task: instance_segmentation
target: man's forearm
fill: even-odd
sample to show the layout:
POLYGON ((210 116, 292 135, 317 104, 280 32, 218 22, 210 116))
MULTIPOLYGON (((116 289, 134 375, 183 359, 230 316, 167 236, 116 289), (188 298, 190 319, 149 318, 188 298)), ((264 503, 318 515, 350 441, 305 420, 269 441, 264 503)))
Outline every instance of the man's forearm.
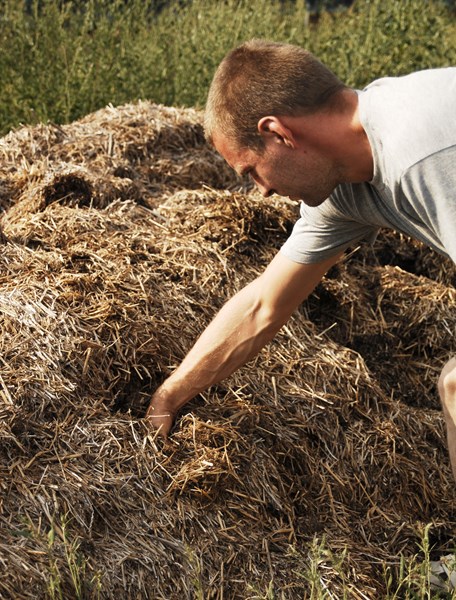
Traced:
POLYGON ((270 310, 259 301, 257 289, 260 285, 259 280, 255 281, 235 295, 220 311, 198 339, 179 367, 156 392, 163 397, 167 396, 169 408, 176 411, 189 400, 202 391, 225 378, 256 355, 263 346, 270 341, 289 317, 288 313, 277 312, 272 315, 270 310))
POLYGON ((337 256, 315 264, 298 264, 278 253, 262 275, 237 294, 224 306, 202 334, 176 371, 160 386, 153 396, 146 416, 154 427, 162 430, 162 434, 166 436, 170 429, 177 411, 192 398, 202 391, 224 379, 256 355, 263 346, 270 341, 296 308, 311 292, 329 267, 336 262, 337 256))

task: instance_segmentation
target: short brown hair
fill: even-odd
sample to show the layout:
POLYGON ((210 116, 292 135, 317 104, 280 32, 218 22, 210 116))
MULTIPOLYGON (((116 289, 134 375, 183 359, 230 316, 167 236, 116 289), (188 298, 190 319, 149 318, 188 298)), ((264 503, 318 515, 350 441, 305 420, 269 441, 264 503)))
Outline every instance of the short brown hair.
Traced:
POLYGON ((325 106, 334 93, 346 87, 333 72, 308 51, 298 46, 261 40, 251 40, 229 52, 218 67, 209 90, 205 114, 205 130, 207 139, 212 143, 215 132, 220 132, 240 147, 259 149, 264 145, 257 129, 258 121, 265 115, 294 115, 314 112, 325 106))

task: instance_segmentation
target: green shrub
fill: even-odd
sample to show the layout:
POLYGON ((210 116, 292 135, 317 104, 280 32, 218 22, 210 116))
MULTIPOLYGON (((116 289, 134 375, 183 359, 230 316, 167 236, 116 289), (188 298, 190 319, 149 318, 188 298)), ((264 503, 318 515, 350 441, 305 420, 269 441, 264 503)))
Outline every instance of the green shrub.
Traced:
POLYGON ((317 24, 310 23, 304 0, 289 1, 269 0, 195 0, 187 2, 172 1, 162 10, 154 10, 158 3, 135 0, 94 0, 67 2, 56 0, 31 0, 27 10, 22 0, 3 0, 0 21, 0 37, 2 44, 0 55, 0 133, 21 124, 51 120, 60 123, 71 121, 110 103, 116 105, 142 98, 169 105, 202 107, 213 72, 224 54, 232 47, 251 37, 261 37, 304 45, 314 52, 351 86, 362 86, 378 76, 400 74, 423 68, 455 64, 456 52, 456 29, 453 16, 443 2, 422 0, 358 0, 350 9, 322 14, 317 24))

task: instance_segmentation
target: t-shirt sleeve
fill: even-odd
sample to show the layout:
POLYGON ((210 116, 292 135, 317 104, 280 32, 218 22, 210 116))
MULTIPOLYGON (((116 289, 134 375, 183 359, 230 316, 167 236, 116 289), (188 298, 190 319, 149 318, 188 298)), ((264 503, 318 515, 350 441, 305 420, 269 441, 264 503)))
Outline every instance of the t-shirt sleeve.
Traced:
POLYGON ((438 152, 417 163, 402 174, 401 179, 401 210, 416 231, 415 236, 438 251, 444 253, 456 263, 456 144, 438 152))
POLYGON ((336 255, 363 239, 373 242, 377 236, 379 228, 365 222, 358 221, 343 213, 336 207, 330 197, 318 207, 310 207, 302 203, 299 218, 294 227, 290 236, 280 250, 285 256, 298 263, 317 263, 336 255))

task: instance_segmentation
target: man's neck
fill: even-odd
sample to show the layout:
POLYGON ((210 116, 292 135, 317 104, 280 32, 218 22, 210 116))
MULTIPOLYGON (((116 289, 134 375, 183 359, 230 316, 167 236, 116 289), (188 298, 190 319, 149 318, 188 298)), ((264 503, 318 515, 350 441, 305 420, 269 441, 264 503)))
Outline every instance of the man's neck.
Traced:
POLYGON ((346 89, 339 93, 336 100, 331 106, 316 113, 284 118, 286 119, 295 133, 296 139, 299 145, 311 147, 320 152, 332 160, 339 174, 340 183, 352 183, 367 182, 372 179, 374 166, 372 150, 366 133, 361 123, 359 116, 358 95, 354 90, 346 89))

